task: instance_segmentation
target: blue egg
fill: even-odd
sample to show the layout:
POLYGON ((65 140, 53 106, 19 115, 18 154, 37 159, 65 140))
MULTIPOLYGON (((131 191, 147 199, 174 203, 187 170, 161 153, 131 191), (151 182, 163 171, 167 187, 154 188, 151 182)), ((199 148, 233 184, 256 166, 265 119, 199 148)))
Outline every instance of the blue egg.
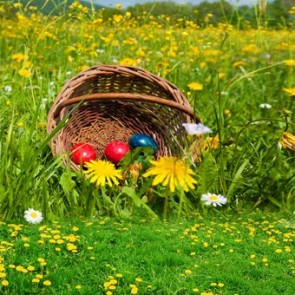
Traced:
POLYGON ((143 147, 150 147, 156 152, 158 148, 157 144, 153 138, 148 135, 144 134, 135 134, 129 138, 129 143, 132 148, 143 147))

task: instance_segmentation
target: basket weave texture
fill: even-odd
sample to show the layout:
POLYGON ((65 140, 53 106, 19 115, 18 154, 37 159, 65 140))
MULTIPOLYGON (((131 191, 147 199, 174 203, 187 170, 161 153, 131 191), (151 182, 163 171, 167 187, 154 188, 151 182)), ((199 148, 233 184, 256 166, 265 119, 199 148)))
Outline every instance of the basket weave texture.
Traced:
MULTIPOLYGON (((104 158, 104 151, 107 144, 117 139, 126 143, 133 134, 142 133, 150 135, 158 143, 158 150, 156 156, 179 155, 184 147, 186 136, 182 123, 191 123, 200 122, 200 118, 196 116, 187 100, 179 89, 168 81, 140 68, 127 66, 105 65, 98 65, 85 70, 69 80, 64 86, 53 104, 48 114, 47 131, 49 135, 65 117, 67 123, 56 135, 50 143, 51 149, 54 155, 69 155, 72 148, 76 143, 84 142, 93 145, 96 150, 98 159, 104 158)), ((75 169, 80 169, 75 163, 70 164, 75 169)))

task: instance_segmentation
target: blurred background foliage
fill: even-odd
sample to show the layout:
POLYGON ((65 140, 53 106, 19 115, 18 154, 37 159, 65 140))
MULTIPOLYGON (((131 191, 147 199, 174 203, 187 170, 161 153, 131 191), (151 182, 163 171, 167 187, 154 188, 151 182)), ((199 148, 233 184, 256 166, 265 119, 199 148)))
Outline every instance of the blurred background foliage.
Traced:
MULTIPOLYGON (((289 27, 294 26, 295 15, 294 4, 294 0, 258 1, 267 3, 267 9, 259 4, 253 6, 247 5, 235 6, 224 0, 213 2, 204 1, 196 5, 190 3, 184 4, 178 4, 172 1, 158 2, 156 1, 139 4, 122 9, 120 5, 113 7, 104 6, 88 1, 81 0, 80 3, 86 8, 95 12, 102 10, 104 11, 103 15, 105 19, 111 18, 116 14, 124 15, 128 10, 134 18, 140 19, 144 22, 151 17, 167 22, 168 19, 170 24, 177 23, 181 19, 185 21, 192 21, 202 27, 209 24, 214 25, 225 21, 229 24, 237 26, 241 29, 246 28, 250 26, 255 27, 261 25, 261 22, 269 27, 289 27), (165 20, 161 19, 165 16, 165 20)), ((9 0, 3 2, 20 3, 25 7, 36 7, 38 11, 46 14, 57 15, 61 15, 68 11, 69 8, 76 0, 46 0, 9 0)), ((6 11, 1 11, 9 17, 13 18, 15 13, 13 6, 6 6, 6 11)))

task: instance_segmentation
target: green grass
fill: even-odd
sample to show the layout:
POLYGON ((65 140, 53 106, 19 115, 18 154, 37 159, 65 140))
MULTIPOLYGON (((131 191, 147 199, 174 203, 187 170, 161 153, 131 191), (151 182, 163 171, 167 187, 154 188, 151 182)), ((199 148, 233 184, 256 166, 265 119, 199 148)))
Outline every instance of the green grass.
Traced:
POLYGON ((294 248, 294 216, 279 216, 268 213, 256 212, 251 214, 237 215, 232 214, 203 216, 198 215, 189 219, 173 220, 165 222, 134 218, 130 220, 102 218, 94 220, 67 220, 39 225, 22 225, 20 230, 16 230, 11 223, 1 223, 1 260, 9 285, 1 289, 2 294, 104 294, 109 290, 103 286, 113 278, 117 280, 113 294, 131 294, 131 284, 137 285, 139 294, 188 294, 207 292, 211 294, 280 294, 292 295, 295 290, 294 277, 295 271, 294 248), (11 265, 25 267, 34 266, 35 270, 24 273, 15 269, 11 265), (71 243, 77 247, 77 254, 67 249, 67 243, 71 243), (38 284, 31 281, 38 273, 44 276, 38 284), (45 258, 46 266, 40 265, 37 258, 45 258), (52 284, 47 287, 42 284, 48 279, 52 284), (69 242, 70 237, 77 241, 69 242), (79 284, 82 289, 75 289, 79 284), (11 232, 18 233, 12 236, 11 232), (57 252, 56 247, 61 248, 57 252))

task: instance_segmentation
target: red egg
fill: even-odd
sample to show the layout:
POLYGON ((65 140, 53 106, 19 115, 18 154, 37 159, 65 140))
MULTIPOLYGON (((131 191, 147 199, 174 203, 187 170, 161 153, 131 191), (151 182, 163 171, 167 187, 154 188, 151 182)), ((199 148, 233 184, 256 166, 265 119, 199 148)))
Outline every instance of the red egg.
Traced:
POLYGON ((72 148, 71 160, 76 164, 79 165, 84 165, 85 163, 96 159, 96 152, 92 145, 85 143, 79 143, 75 145, 72 148))
POLYGON ((123 157, 130 151, 130 147, 128 145, 121 141, 113 141, 106 146, 105 151, 105 156, 107 159, 108 160, 115 164, 118 164, 123 157))

